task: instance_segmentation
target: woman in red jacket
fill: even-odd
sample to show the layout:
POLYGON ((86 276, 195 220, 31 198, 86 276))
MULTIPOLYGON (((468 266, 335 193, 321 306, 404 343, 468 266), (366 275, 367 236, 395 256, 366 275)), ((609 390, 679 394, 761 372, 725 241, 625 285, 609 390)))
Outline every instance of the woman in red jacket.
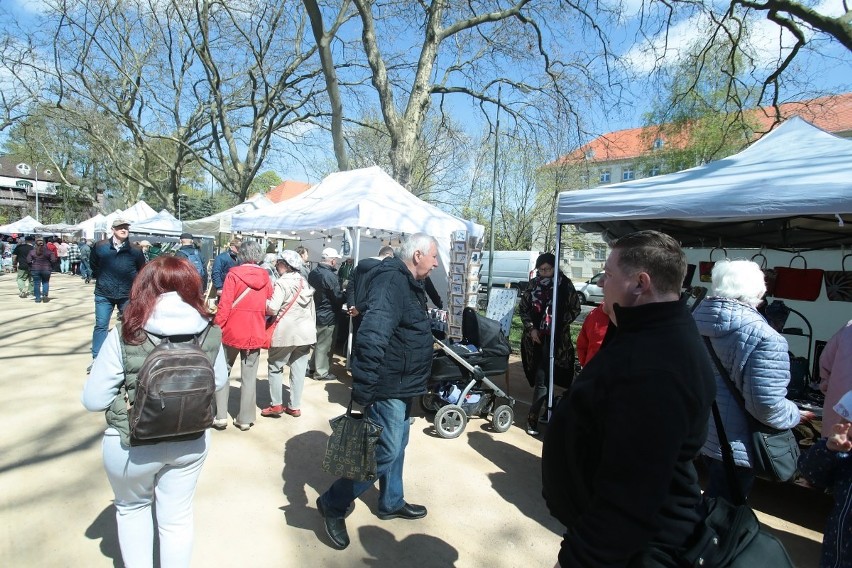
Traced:
MULTIPOLYGON (((233 424, 242 431, 248 430, 256 419, 256 382, 260 351, 265 341, 266 302, 272 295, 272 286, 266 270, 259 266, 264 254, 261 245, 254 241, 245 241, 240 246, 237 255, 237 265, 229 270, 223 285, 215 321, 222 331, 222 339, 229 370, 239 354, 241 358, 241 369, 240 410, 233 424)), ((213 426, 219 430, 227 428, 229 387, 216 392, 217 414, 213 426)))

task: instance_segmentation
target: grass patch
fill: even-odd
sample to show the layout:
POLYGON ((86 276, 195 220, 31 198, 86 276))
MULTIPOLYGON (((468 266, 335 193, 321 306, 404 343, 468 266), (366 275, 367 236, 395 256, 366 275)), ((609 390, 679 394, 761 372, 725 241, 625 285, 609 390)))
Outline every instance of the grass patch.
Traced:
MULTIPOLYGON (((523 325, 519 316, 516 312, 512 320, 509 337, 509 341, 512 348, 513 354, 520 355, 520 347, 523 330, 523 325)), ((572 323, 570 327, 571 331, 572 341, 575 346, 582 324, 578 323, 572 323)))

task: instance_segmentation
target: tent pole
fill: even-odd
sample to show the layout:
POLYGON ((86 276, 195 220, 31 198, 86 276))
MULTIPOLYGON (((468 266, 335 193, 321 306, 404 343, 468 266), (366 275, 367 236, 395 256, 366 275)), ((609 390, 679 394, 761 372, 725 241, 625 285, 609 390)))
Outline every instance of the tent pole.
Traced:
MULTIPOLYGON (((352 285, 352 278, 354 278, 355 269, 357 268, 358 261, 360 254, 360 246, 361 228, 357 227, 355 235, 354 244, 352 251, 353 266, 350 273, 351 277, 347 287, 352 285)), ((349 370, 350 366, 351 355, 353 340, 353 319, 350 314, 348 322, 348 334, 346 352, 346 369, 349 370)))
POLYGON ((555 259, 551 315, 550 344, 548 365, 549 371, 549 382, 546 420, 549 424, 552 415, 553 403, 554 375, 555 363, 555 341, 558 317, 558 296, 560 269, 561 247, 561 236, 562 226, 557 223, 556 230, 555 253, 555 259))

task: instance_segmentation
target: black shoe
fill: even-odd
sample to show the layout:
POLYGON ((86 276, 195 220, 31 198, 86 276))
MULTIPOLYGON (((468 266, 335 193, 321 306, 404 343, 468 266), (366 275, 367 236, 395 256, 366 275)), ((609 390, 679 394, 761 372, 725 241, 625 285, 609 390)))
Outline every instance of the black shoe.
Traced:
POLYGON ((90 283, 90 278, 85 278, 85 283, 88 284, 90 283))
POLYGON ((410 520, 419 519, 425 517, 427 513, 427 509, 423 506, 406 503, 397 510, 390 513, 378 513, 378 518, 382 520, 388 520, 396 518, 401 518, 410 520))
POLYGON ((317 497, 316 503, 319 514, 323 517, 326 532, 332 542, 334 548, 341 550, 347 548, 350 542, 349 536, 345 525, 345 521, 343 517, 327 517, 321 498, 317 497))

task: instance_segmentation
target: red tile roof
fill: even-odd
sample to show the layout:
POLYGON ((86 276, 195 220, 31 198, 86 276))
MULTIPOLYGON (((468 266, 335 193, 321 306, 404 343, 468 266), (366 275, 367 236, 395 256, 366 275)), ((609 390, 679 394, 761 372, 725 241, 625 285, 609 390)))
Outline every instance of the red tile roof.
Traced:
POLYGON ((265 194, 267 195, 265 196, 274 203, 278 203, 296 196, 311 188, 311 184, 304 182, 290 180, 286 180, 265 194))
MULTIPOLYGON (((650 151, 655 138, 655 127, 640 127, 607 133, 582 146, 573 152, 557 159, 554 165, 572 162, 586 158, 593 162, 604 162, 633 159, 650 151)), ((852 132, 852 93, 822 97, 806 101, 779 104, 778 113, 782 120, 797 115, 818 127, 829 132, 838 133, 852 132)), ((776 109, 772 107, 761 107, 747 112, 748 118, 757 123, 759 132, 756 139, 771 130, 776 120, 776 109)), ((664 143, 677 145, 677 141, 667 139, 663 135, 664 143)))

